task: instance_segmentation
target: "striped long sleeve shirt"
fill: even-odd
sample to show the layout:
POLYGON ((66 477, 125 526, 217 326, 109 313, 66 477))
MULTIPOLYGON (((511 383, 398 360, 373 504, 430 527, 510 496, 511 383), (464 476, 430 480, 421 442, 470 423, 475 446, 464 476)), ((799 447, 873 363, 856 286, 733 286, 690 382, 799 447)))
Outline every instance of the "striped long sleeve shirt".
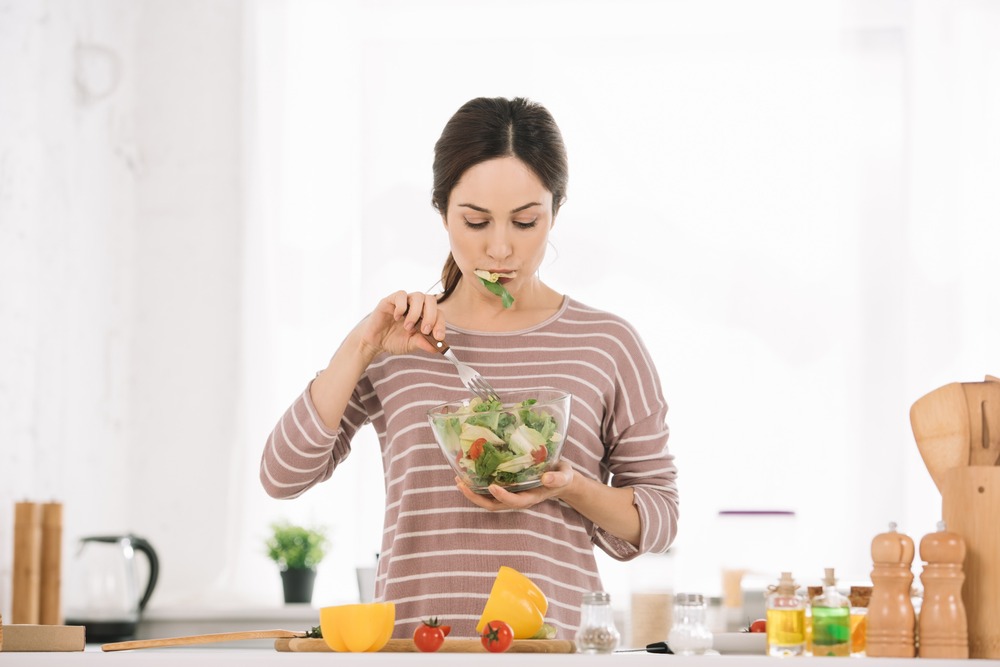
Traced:
POLYGON ((602 530, 561 500, 549 500, 526 510, 490 512, 473 505, 455 488, 454 474, 435 440, 426 413, 434 405, 469 397, 450 361, 438 355, 420 353, 377 356, 358 383, 340 424, 333 429, 321 422, 307 388, 286 411, 267 440, 259 474, 265 490, 275 498, 292 498, 330 477, 348 458, 352 436, 366 423, 374 425, 381 447, 386 498, 383 538, 376 578, 376 599, 396 603, 396 637, 409 637, 423 618, 437 616, 453 626, 453 636, 475 636, 475 627, 500 566, 507 565, 526 575, 542 589, 550 604, 545 620, 556 627, 559 637, 572 638, 577 628, 582 593, 602 589, 593 546, 624 562, 646 552, 664 552, 676 536, 678 512, 675 464, 667 446, 666 404, 652 359, 633 327, 622 318, 566 298, 556 315, 528 329, 511 332, 476 332, 448 326, 446 338, 458 357, 481 372, 500 392, 545 387, 560 389, 572 394, 571 414, 562 455, 580 475, 619 487, 631 487, 642 525, 639 548, 602 530))

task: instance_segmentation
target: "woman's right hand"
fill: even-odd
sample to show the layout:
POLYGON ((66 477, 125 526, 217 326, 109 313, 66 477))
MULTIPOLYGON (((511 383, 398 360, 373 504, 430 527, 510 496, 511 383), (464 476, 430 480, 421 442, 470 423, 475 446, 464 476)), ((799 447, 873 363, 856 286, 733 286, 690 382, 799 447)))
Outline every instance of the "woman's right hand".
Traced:
POLYGON ((373 357, 379 353, 404 354, 419 350, 434 353, 436 348, 421 334, 429 334, 437 340, 443 340, 445 336, 445 319, 439 310, 435 296, 417 292, 409 293, 398 291, 382 299, 370 315, 359 324, 362 345, 373 357))

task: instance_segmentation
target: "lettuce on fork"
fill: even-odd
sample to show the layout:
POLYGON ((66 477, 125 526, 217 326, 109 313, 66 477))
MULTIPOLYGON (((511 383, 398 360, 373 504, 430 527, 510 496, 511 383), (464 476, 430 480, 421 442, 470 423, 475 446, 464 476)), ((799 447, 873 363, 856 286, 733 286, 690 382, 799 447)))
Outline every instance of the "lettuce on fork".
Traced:
POLYGON ((514 298, 504 286, 498 282, 500 277, 511 277, 512 274, 503 274, 490 272, 485 270, 478 269, 474 272, 487 289, 494 294, 501 297, 503 308, 510 308, 514 302, 514 298))

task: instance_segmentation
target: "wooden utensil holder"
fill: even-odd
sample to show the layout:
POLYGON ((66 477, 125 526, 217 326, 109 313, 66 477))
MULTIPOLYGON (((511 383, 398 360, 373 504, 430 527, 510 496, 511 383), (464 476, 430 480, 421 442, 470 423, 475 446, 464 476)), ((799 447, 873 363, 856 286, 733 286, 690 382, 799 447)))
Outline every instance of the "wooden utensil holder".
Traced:
POLYGON ((1000 596, 1000 535, 1000 466, 966 466, 953 468, 944 473, 942 488, 942 515, 948 530, 960 534, 965 541, 967 549, 964 567, 965 577, 963 596, 968 622, 969 658, 1000 659, 1000 596))

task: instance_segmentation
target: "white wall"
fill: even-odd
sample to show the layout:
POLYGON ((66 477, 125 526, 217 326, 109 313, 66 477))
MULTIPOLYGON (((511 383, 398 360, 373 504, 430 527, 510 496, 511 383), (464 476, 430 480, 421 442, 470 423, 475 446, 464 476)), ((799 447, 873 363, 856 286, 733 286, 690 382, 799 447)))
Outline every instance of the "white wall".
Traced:
MULTIPOLYGON (((912 443, 906 412, 915 398, 944 383, 999 372, 996 262, 1000 139, 1000 7, 978 1, 861 2, 567 3, 331 3, 312 0, 19 2, 0 3, 0 612, 9 604, 10 508, 15 498, 60 499, 66 503, 66 537, 131 529, 151 539, 165 564, 154 607, 279 601, 278 577, 259 549, 267 522, 282 515, 331 526, 336 550, 322 568, 316 603, 354 599, 353 566, 370 561, 381 536, 381 486, 372 433, 360 435, 349 473, 290 503, 266 499, 255 480, 259 450, 276 418, 366 309, 393 288, 428 289, 436 278, 447 243, 429 203, 431 148, 448 115, 473 95, 528 95, 549 106, 564 130, 571 157, 570 201, 561 213, 543 274, 556 288, 629 317, 640 329, 664 378, 684 500, 674 573, 679 585, 714 592, 729 530, 744 535, 715 517, 720 508, 795 508, 795 545, 745 553, 745 560, 791 562, 804 580, 831 563, 848 579, 867 576, 869 540, 892 518, 915 537, 933 527, 940 502, 912 443), (836 503, 816 488, 841 494, 836 503)), ((608 588, 620 593, 650 570, 607 563, 608 588)))
POLYGON ((17 2, 0 5, 0 324, 0 474, 2 605, 8 605, 13 501, 60 499, 65 505, 66 559, 76 537, 131 530, 150 539, 164 561, 157 601, 200 599, 225 567, 232 485, 233 436, 239 385, 241 266, 242 5, 237 2, 17 2))

